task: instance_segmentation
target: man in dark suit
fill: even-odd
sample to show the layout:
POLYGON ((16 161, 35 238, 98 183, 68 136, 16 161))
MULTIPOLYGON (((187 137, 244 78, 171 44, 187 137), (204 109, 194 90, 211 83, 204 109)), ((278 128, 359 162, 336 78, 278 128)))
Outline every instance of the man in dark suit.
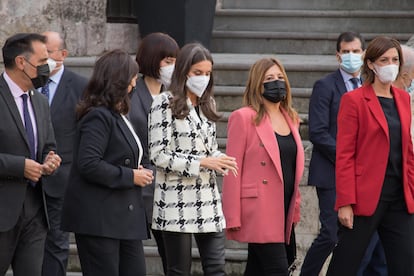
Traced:
MULTIPOLYGON (((309 105, 309 136, 313 146, 312 156, 309 167, 309 185, 315 186, 319 202, 321 228, 319 234, 312 244, 304 260, 301 271, 302 276, 318 276, 326 260, 333 250, 338 240, 338 222, 337 213, 334 209, 336 196, 335 181, 335 169, 337 122, 337 117, 341 96, 345 93, 361 86, 360 70, 363 63, 362 56, 365 49, 365 43, 363 39, 358 33, 346 32, 339 35, 336 46, 337 50, 336 57, 340 65, 339 69, 317 81, 314 85, 309 105)), ((373 263, 379 274, 373 275, 386 275, 385 257, 377 234, 373 237, 358 275, 370 275, 363 272, 369 262, 373 263)))
POLYGON ((64 194, 67 184, 72 161, 73 141, 76 130, 76 117, 75 110, 78 102, 87 83, 87 79, 71 71, 64 67, 63 63, 68 54, 65 43, 58 32, 46 32, 42 34, 47 38, 46 43, 47 50, 50 58, 56 62, 56 68, 51 72, 48 84, 39 90, 48 97, 50 108, 52 122, 56 139, 58 152, 62 159, 62 164, 58 171, 53 175, 44 180, 44 184, 50 227, 46 238, 42 276, 65 276, 68 259, 69 249, 69 233, 60 230, 61 212, 64 194))
POLYGON ((60 166, 61 158, 55 153, 56 145, 50 117, 49 107, 45 98, 33 89, 45 84, 49 76, 48 54, 45 43, 45 37, 38 34, 17 34, 7 39, 3 47, 3 56, 5 71, 0 77, 0 117, 2 121, 0 125, 0 258, 0 275, 4 275, 11 263, 14 276, 40 276, 42 265, 45 240, 48 226, 43 187, 44 176, 52 174, 60 166))

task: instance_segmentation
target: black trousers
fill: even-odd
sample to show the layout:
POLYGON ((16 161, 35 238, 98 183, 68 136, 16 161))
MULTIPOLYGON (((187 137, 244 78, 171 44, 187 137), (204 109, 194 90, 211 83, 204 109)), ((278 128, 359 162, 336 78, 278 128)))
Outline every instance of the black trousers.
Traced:
POLYGON ((334 209, 336 196, 336 191, 334 187, 330 189, 323 189, 316 186, 316 190, 318 198, 320 212, 319 217, 321 227, 318 235, 313 242, 304 259, 301 269, 301 276, 315 276, 319 274, 326 260, 333 250, 334 249, 338 239, 338 218, 337 213, 334 209))
POLYGON ((69 249, 69 233, 65 232, 60 229, 61 223, 61 213, 63 202, 63 198, 59 197, 58 198, 52 197, 46 195, 47 209, 49 221, 50 228, 47 234, 45 248, 42 272, 42 276, 65 276, 68 261, 69 249))
POLYGON ((167 260, 168 271, 167 276, 191 276, 191 267, 192 257, 191 253, 192 243, 192 236, 194 235, 200 254, 203 271, 205 276, 217 276, 225 275, 224 266, 225 262, 224 237, 224 232, 212 233, 186 233, 163 231, 162 232, 167 260))
POLYGON ((83 276, 144 276, 146 273, 145 260, 142 242, 141 240, 121 240, 87 235, 75 234, 75 235, 83 276))
POLYGON ((0 232, 0 275, 5 275, 10 264, 11 264, 14 276, 41 276, 44 247, 47 230, 47 226, 42 202, 41 187, 36 185, 36 189, 28 185, 26 197, 21 214, 15 226, 7 232, 0 232))
POLYGON ((255 276, 259 275, 266 276, 288 276, 288 261, 286 252, 286 248, 284 243, 266 243, 262 244, 254 243, 248 243, 248 258, 244 276, 255 276))
POLYGON ((162 262, 164 275, 167 275, 167 261, 165 251, 164 241, 163 238, 162 231, 153 229, 151 229, 151 231, 156 242, 159 255, 160 255, 162 262))
POLYGON ((404 200, 390 202, 380 201, 374 214, 368 217, 362 216, 355 216, 354 219, 353 229, 341 227, 339 234, 339 241, 337 246, 334 250, 332 259, 328 269, 327 276, 345 276, 356 275, 362 259, 371 237, 375 230, 377 230, 385 252, 386 259, 388 270, 388 275, 393 276, 414 276, 414 215, 408 215, 404 200))

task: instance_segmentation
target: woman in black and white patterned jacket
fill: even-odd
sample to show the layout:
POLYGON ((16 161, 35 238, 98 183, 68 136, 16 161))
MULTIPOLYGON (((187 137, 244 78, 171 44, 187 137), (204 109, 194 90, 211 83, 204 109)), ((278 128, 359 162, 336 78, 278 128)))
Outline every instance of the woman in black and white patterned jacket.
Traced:
POLYGON ((162 231, 164 240, 168 266, 168 275, 190 275, 191 267, 191 242, 193 234, 198 246, 205 275, 224 275, 224 234, 225 222, 222 210, 221 200, 216 180, 216 173, 224 174, 231 173, 237 174, 237 167, 235 159, 224 154, 219 151, 216 139, 216 128, 215 123, 219 118, 215 110, 215 103, 212 97, 213 78, 212 73, 213 60, 208 50, 198 43, 186 44, 178 54, 170 88, 170 92, 164 92, 154 99, 149 116, 149 143, 150 159, 157 166, 152 228, 162 231))

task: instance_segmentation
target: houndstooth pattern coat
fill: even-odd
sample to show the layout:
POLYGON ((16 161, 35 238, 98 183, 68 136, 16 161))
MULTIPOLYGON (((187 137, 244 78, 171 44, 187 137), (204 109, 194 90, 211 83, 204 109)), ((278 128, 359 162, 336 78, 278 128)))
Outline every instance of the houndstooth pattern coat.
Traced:
POLYGON ((200 167, 200 159, 207 156, 218 156, 222 154, 218 149, 216 138, 216 126, 203 115, 201 111, 199 116, 188 98, 187 103, 190 110, 188 117, 181 119, 173 118, 169 103, 172 96, 170 92, 164 92, 154 99, 149 116, 149 145, 150 159, 156 166, 156 176, 152 228, 166 231, 192 233, 221 232, 225 226, 221 200, 216 180, 216 175, 214 171, 200 167))

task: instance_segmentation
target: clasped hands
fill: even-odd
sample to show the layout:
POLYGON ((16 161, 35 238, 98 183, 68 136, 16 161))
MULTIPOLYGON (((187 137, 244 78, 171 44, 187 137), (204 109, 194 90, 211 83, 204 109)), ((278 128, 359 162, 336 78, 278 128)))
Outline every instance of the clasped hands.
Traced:
POLYGON ((144 168, 141 164, 138 168, 133 170, 134 182, 135 185, 142 187, 144 187, 151 184, 154 178, 152 170, 144 168))
POLYGON ((200 160, 200 166, 203 167, 213 170, 214 170, 223 175, 228 175, 229 171, 233 173, 234 176, 237 176, 238 172, 238 168, 237 163, 235 158, 225 155, 220 155, 222 156, 214 157, 206 157, 200 160))
POLYGON ((53 151, 50 151, 47 155, 43 163, 44 164, 41 164, 34 160, 25 158, 24 176, 25 178, 30 180, 34 182, 38 182, 42 175, 50 175, 54 173, 60 166, 61 162, 61 160, 60 156, 53 151))

